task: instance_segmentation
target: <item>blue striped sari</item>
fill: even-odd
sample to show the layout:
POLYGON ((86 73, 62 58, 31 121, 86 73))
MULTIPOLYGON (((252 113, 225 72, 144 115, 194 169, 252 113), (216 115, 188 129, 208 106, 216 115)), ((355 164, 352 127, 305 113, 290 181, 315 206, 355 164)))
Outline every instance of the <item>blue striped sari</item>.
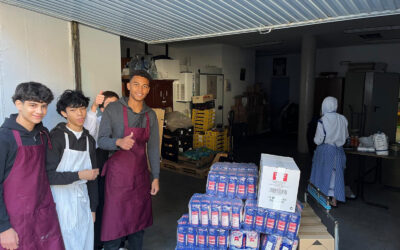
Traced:
POLYGON ((344 151, 342 147, 338 147, 328 144, 320 144, 315 151, 312 164, 312 168, 310 182, 320 189, 323 194, 327 196, 333 196, 339 201, 344 202, 345 200, 344 170, 346 165, 346 157, 344 151), (332 186, 331 183, 331 177, 334 176, 332 186))

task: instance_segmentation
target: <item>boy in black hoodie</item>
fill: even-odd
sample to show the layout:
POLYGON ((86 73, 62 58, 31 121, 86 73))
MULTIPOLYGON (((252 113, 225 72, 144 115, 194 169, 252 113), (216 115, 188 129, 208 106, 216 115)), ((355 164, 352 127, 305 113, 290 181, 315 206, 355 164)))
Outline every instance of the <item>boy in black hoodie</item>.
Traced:
POLYGON ((53 95, 50 89, 40 83, 32 82, 19 84, 12 99, 18 110, 18 114, 13 114, 5 120, 0 130, 0 243, 2 248, 9 249, 52 249, 62 250, 64 247, 56 211, 50 189, 45 167, 46 148, 52 146, 48 139, 48 130, 42 125, 41 121, 47 113, 47 106, 53 99, 53 95))
POLYGON ((47 155, 47 163, 46 165, 52 192, 56 205, 59 220, 66 249, 93 249, 94 239, 93 240, 94 228, 95 214, 98 203, 98 197, 97 176, 100 172, 96 166, 96 143, 94 139, 83 126, 86 115, 86 109, 89 103, 89 98, 86 97, 79 91, 66 90, 60 97, 57 103, 57 112, 67 119, 67 123, 60 123, 49 133, 53 144, 53 148, 48 150, 47 155))

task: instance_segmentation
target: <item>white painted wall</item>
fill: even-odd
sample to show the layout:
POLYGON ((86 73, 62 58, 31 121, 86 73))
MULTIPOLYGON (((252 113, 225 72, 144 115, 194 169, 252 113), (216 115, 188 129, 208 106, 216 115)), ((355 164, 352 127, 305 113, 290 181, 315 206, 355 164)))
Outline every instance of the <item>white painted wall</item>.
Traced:
POLYGON ((249 84, 255 84, 255 51, 253 50, 242 49, 234 46, 219 44, 194 46, 170 48, 170 56, 174 59, 180 60, 180 64, 188 65, 191 71, 196 73, 199 69, 203 69, 208 66, 212 66, 222 68, 222 72, 224 75, 224 79, 228 80, 231 84, 231 92, 224 91, 224 115, 223 113, 224 124, 228 124, 228 114, 232 105, 234 104, 234 96, 242 94, 246 89, 249 84), (245 81, 240 81, 240 68, 246 68, 246 76, 245 81))
POLYGON ((345 76, 348 67, 344 65, 340 65, 340 61, 362 62, 383 62, 388 64, 387 71, 390 72, 400 72, 400 61, 399 59, 400 43, 395 44, 387 44, 373 45, 353 46, 332 48, 318 49, 316 54, 317 58, 316 62, 316 73, 330 71, 339 72, 339 76, 345 76))
POLYGON ((227 45, 222 45, 222 66, 224 77, 231 85, 231 91, 224 91, 224 113, 223 117, 225 126, 228 124, 228 114, 231 108, 234 104, 234 96, 240 95, 244 93, 249 85, 253 85, 255 82, 255 51, 248 49, 243 49, 238 47, 227 45), (245 76, 245 80, 240 80, 240 72, 243 67, 246 71, 245 76))
MULTIPOLYGON (((15 88, 19 83, 29 81, 36 81, 45 84, 52 90, 55 97, 58 97, 65 89, 74 87, 74 75, 72 49, 70 34, 70 26, 68 22, 1 3, 0 4, 0 123, 12 113, 18 112, 11 100, 11 96, 14 94, 15 88)), ((50 129, 55 126, 58 122, 64 120, 57 113, 55 109, 56 100, 54 100, 49 107, 48 113, 43 122, 50 129)))
MULTIPOLYGON (((45 126, 51 129, 59 122, 65 120, 56 111, 55 105, 59 96, 65 89, 75 89, 73 54, 71 39, 71 30, 69 22, 8 5, 0 3, 0 123, 12 113, 18 112, 11 100, 17 85, 22 82, 35 81, 42 83, 49 87, 53 92, 55 99, 49 107, 47 116, 43 120, 45 126)), ((120 37, 95 29, 80 25, 81 66, 82 80, 82 88, 85 94, 93 99, 100 90, 112 90, 121 95, 120 48, 120 37)))
POLYGON ((101 91, 111 90, 120 95, 122 94, 121 72, 120 37, 115 35, 82 25, 79 24, 81 57, 81 68, 82 90, 86 96, 90 97, 92 102, 95 100, 95 96, 101 91))
POLYGON ((189 69, 194 73, 206 66, 212 66, 222 68, 222 49, 223 45, 219 44, 214 44, 210 45, 195 46, 181 47, 171 47, 169 52, 170 56, 174 59, 180 60, 180 65, 187 65, 189 69))

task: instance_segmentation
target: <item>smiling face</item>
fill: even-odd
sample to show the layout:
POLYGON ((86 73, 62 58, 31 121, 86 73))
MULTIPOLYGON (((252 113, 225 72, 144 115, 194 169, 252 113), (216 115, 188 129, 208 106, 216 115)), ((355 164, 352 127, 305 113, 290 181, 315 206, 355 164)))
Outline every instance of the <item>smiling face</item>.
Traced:
POLYGON ((138 102, 143 102, 150 90, 150 83, 148 79, 144 77, 140 76, 134 76, 128 84, 127 82, 127 87, 130 92, 130 98, 138 102))
POLYGON ((43 102, 30 101, 26 101, 22 102, 21 100, 16 100, 15 104, 19 112, 18 116, 18 120, 22 123, 21 125, 25 127, 33 128, 36 124, 40 123, 47 113, 48 104, 43 102))
POLYGON ((66 111, 61 111, 62 116, 64 116, 67 120, 67 126, 71 128, 72 130, 76 131, 80 131, 82 130, 86 115, 86 107, 82 106, 80 107, 68 107, 64 110, 66 111))

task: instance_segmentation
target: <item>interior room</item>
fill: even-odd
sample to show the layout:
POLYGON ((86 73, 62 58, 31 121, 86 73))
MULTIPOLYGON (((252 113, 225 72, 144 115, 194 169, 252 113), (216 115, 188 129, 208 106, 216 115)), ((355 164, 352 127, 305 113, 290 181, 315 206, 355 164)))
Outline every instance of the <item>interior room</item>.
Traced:
MULTIPOLYGON (((46 84, 54 94, 54 101, 50 103, 43 124, 50 130, 65 119, 56 112, 58 97, 67 89, 82 91, 90 100, 90 106, 105 90, 116 92, 129 105, 136 71, 147 71, 149 89, 143 103, 154 111, 158 125, 160 171, 158 193, 151 197, 153 225, 145 229, 142 249, 213 249, 218 246, 222 249, 400 249, 399 228, 400 192, 400 0, 382 1, 369 0, 281 1, 93 1, 32 1, 0 0, 0 123, 18 111, 11 99, 18 84, 32 81, 46 84), (212 196, 208 189, 213 175, 220 175, 224 165, 227 178, 241 172, 233 168, 253 169, 256 177, 255 219, 258 211, 283 211, 288 216, 298 212, 299 220, 293 239, 286 235, 289 225, 280 236, 278 228, 270 234, 256 228, 257 222, 246 228, 250 199, 239 199, 242 204, 239 228, 211 226, 213 201, 230 196, 212 196), (321 145, 328 144, 329 137, 322 122, 331 112, 345 120, 344 142, 332 147, 340 151, 345 162, 342 174, 346 202, 327 194, 311 180, 312 171, 318 166, 316 153, 321 145), (269 156, 292 161, 299 174, 296 185, 293 211, 262 205, 261 196, 270 193, 262 189, 264 175, 270 168, 263 157, 269 156), (193 205, 200 196, 209 201, 210 226, 194 225, 193 205), (326 112, 321 107, 327 97, 335 97, 337 109, 326 112), (319 127, 324 134, 322 144, 315 144, 319 127), (234 239, 235 232, 244 237, 238 246, 234 239), (257 239, 254 246, 246 242, 252 234, 257 239), (218 238, 216 245, 208 245, 213 236, 218 238), (224 232, 228 240, 219 242, 224 232), (267 248, 269 244, 279 244, 274 248, 267 248)), ((123 239, 121 249, 131 249, 128 240, 123 239)), ((284 175, 288 171, 283 165, 274 167, 284 175)), ((148 170, 153 168, 147 153, 148 170)), ((107 155, 124 150, 118 147, 107 155)), ((97 116, 107 113, 97 108, 97 116)), ((330 186, 336 175, 330 175, 330 186)), ((0 245, 2 224, 0 215, 0 245)), ((0 209, 5 203, 0 200, 0 209)), ((101 244, 94 249, 103 249, 101 244)))

